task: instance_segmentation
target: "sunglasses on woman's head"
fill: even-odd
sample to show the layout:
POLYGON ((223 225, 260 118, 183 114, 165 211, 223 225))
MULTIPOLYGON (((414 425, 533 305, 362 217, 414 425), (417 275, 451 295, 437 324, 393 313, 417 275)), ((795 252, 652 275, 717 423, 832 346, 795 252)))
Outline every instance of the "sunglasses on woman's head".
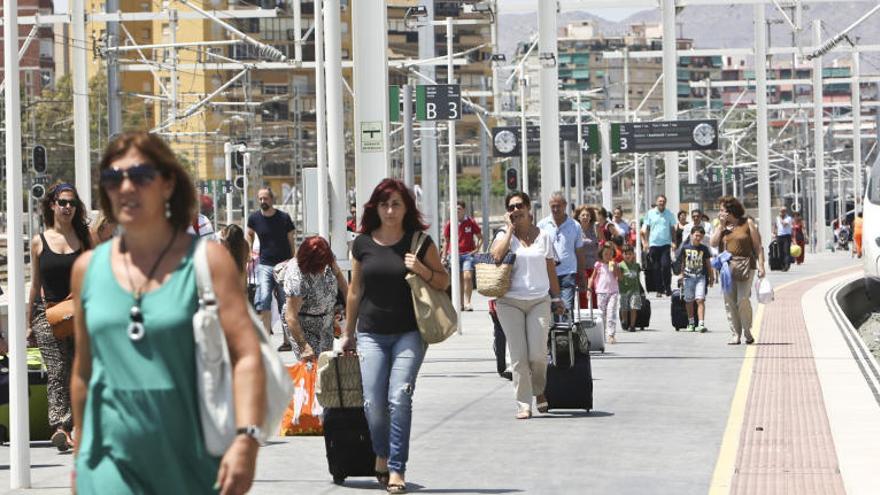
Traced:
POLYGON ((507 212, 512 212, 516 210, 523 209, 526 207, 525 203, 517 203, 513 204, 509 204, 507 207, 507 212))
POLYGON ((59 200, 55 200, 55 204, 62 208, 65 207, 76 207, 77 205, 75 200, 61 199, 57 199, 59 200))
POLYGON ((107 168, 101 172, 100 182, 103 187, 108 190, 115 190, 119 188, 126 177, 136 186, 139 187, 150 184, 158 175, 158 171, 153 165, 144 163, 145 164, 138 164, 127 169, 123 169, 107 168))

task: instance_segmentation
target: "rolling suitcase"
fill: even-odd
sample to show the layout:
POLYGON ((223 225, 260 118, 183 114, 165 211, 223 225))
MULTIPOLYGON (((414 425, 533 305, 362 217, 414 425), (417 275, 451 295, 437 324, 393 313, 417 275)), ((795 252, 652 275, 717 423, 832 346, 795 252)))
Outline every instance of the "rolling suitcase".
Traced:
POLYGON ((605 349, 605 341, 604 316, 602 312, 593 309, 592 298, 588 296, 588 309, 576 308, 578 319, 576 323, 578 330, 581 339, 586 339, 589 351, 598 351, 604 353, 605 349))
POLYGON ((593 386, 591 370, 591 363, 589 354, 585 354, 575 351, 575 358, 574 365, 566 369, 562 369, 550 363, 547 369, 547 380, 544 393, 550 409, 583 409, 589 411, 593 409, 593 386))
POLYGON ((687 311, 681 288, 675 288, 672 293, 670 309, 671 313, 671 322, 676 331, 687 327, 689 322, 688 320, 687 311))
POLYGON ((641 309, 639 309, 637 313, 636 324, 635 326, 641 330, 644 330, 650 326, 651 313, 652 313, 650 300, 642 292, 642 304, 641 309))
POLYGON ((329 471, 333 478, 334 483, 342 485, 348 476, 375 476, 375 455, 372 448, 371 438, 363 404, 346 403, 345 397, 352 395, 344 392, 344 388, 340 376, 338 361, 341 356, 336 356, 331 358, 335 367, 336 390, 340 407, 325 408, 323 423, 325 445, 329 471))
POLYGON ((785 261, 782 254, 780 245, 777 239, 773 239, 768 246, 768 263, 771 271, 782 271, 785 265, 785 261))
MULTIPOLYGON (((28 383, 28 402, 30 439, 40 441, 49 440, 54 431, 49 425, 48 414, 48 402, 47 389, 48 377, 39 348, 27 348, 28 383)), ((10 439, 9 422, 9 382, 8 357, 3 357, 0 361, 0 443, 7 443, 10 439)))
POLYGON ((658 280, 655 280, 654 264, 650 254, 646 251, 643 255, 643 260, 642 265, 645 278, 645 289, 649 292, 657 292, 663 289, 661 288, 658 280))

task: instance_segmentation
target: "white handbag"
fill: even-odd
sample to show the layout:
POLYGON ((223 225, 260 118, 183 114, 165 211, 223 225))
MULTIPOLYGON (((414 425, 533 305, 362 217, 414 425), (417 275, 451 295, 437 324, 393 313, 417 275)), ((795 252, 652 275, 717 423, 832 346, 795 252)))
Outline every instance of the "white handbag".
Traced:
POLYGON ((758 301, 761 304, 768 304, 774 301, 775 295, 773 287, 767 277, 758 278, 755 283, 755 289, 758 301))
MULTIPOLYGON (((233 393, 232 366, 224 333, 219 320, 216 296, 213 290, 210 268, 208 262, 206 241, 199 239, 194 254, 194 266, 199 298, 199 308, 193 317, 193 331, 195 344, 196 376, 200 417, 206 449, 213 456, 222 456, 231 444, 236 434, 236 426, 233 393)), ((266 405, 261 426, 262 434, 261 442, 278 432, 282 418, 293 395, 293 384, 280 357, 272 347, 268 336, 254 310, 248 305, 250 319, 259 337, 261 355, 265 376, 265 389, 266 405)))

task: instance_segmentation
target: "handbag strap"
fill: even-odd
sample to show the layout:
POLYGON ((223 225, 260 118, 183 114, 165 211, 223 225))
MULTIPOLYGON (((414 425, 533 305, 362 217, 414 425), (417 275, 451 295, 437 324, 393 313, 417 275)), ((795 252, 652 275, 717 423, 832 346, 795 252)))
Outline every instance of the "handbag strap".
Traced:
POLYGON ((202 238, 198 238, 193 258, 195 275, 200 305, 216 305, 216 298, 213 287, 210 268, 207 255, 207 241, 202 238))
POLYGON ((410 249, 410 253, 416 255, 418 258, 418 253, 422 248, 424 243, 427 236, 423 232, 419 231, 415 231, 412 240, 410 249))

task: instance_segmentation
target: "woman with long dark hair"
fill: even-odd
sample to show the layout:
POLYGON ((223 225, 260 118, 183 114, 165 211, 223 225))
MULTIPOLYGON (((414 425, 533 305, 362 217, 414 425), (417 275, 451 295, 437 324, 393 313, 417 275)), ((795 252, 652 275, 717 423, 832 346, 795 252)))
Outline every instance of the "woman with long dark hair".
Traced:
POLYGON ((225 247, 231 256, 242 279, 243 286, 246 287, 247 283, 247 265, 249 254, 249 247, 244 235, 244 231, 236 224, 231 224, 221 228, 218 238, 219 242, 225 247))
POLYGON ((442 264, 438 249, 428 235, 416 254, 410 252, 413 237, 426 229, 412 193, 400 180, 386 179, 377 185, 363 209, 360 234, 352 244, 352 274, 347 298, 346 325, 342 339, 343 349, 352 350, 356 346, 360 358, 366 414, 376 457, 376 474, 380 484, 385 485, 389 493, 403 493, 407 490, 404 478, 408 455, 412 414, 412 398, 418 373, 427 347, 418 329, 410 288, 404 277, 411 271, 439 290, 445 290, 450 279, 442 264))
POLYGON ((244 494, 252 485, 265 405, 265 378, 259 347, 259 338, 248 314, 245 296, 234 260, 219 243, 199 240, 186 232, 195 211, 196 201, 193 183, 166 143, 153 133, 135 132, 120 135, 108 144, 100 163, 100 204, 105 215, 123 228, 123 234, 80 257, 73 267, 72 282, 75 306, 75 331, 76 351, 71 382, 72 400, 77 437, 74 480, 78 494, 109 493, 205 493, 244 494), (193 317, 199 306, 194 255, 197 242, 204 242, 216 304, 231 363, 236 435, 221 459, 209 454, 201 425, 197 384, 193 317))
POLYGON ((91 237, 86 219, 86 207, 81 201, 74 186, 67 183, 58 183, 50 188, 41 202, 41 210, 46 230, 31 240, 31 286, 26 321, 30 322, 30 334, 35 337, 47 369, 48 381, 47 387, 50 425, 55 431, 51 437, 52 444, 62 453, 74 445, 70 435, 73 425, 69 389, 74 347, 73 338, 56 338, 46 318, 46 309, 62 302, 71 295, 70 281, 72 268, 77 258, 92 246, 91 237))

